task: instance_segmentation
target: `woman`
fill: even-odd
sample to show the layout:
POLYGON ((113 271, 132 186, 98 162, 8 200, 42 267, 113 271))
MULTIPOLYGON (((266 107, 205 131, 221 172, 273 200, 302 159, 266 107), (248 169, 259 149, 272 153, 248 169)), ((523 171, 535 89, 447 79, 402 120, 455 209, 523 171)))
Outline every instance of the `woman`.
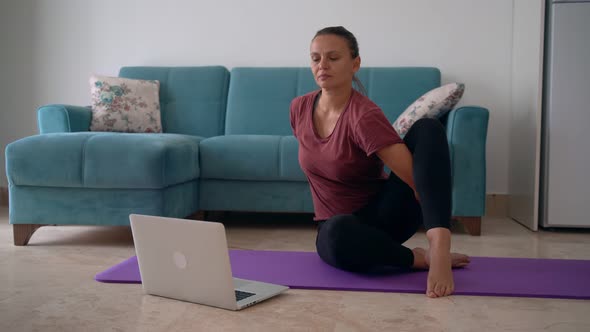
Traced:
POLYGON ((317 84, 321 89, 296 98, 291 103, 290 116, 293 132, 299 143, 299 162, 310 184, 318 230, 316 245, 319 256, 328 264, 344 270, 362 272, 381 266, 409 267, 429 270, 426 295, 430 297, 448 296, 455 290, 451 267, 461 267, 469 264, 469 258, 461 254, 450 253, 451 235, 449 228, 451 205, 450 163, 445 130, 437 119, 417 120, 402 141, 379 107, 352 87, 353 80, 362 87, 355 75, 361 63, 356 37, 343 27, 328 27, 317 32, 311 43, 311 69, 317 84), (414 234, 423 223, 425 227, 430 249, 417 248, 410 249, 401 245, 414 234), (383 170, 384 164, 392 171, 388 177, 383 170))

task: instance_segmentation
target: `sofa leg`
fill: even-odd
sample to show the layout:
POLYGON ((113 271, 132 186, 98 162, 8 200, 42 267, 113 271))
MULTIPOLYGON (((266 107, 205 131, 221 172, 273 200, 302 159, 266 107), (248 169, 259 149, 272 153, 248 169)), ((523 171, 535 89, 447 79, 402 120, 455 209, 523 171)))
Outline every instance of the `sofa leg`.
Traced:
POLYGON ((40 224, 13 224, 13 237, 15 246, 26 246, 34 232, 39 228, 46 225, 40 224))
POLYGON ((481 217, 466 217, 463 216, 459 217, 452 217, 458 221, 463 224, 468 233, 473 236, 480 236, 481 234, 481 217))

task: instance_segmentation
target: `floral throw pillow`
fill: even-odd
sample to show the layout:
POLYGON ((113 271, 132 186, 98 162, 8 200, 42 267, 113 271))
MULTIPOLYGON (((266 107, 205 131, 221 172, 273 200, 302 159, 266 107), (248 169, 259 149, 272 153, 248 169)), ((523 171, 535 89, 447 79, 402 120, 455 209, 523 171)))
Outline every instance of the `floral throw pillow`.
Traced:
POLYGON ((140 80, 93 75, 90 79, 92 110, 92 119, 90 130, 95 131, 123 132, 134 133, 155 133, 162 132, 159 98, 159 81, 149 80, 140 80))
POLYGON ((450 83, 431 90, 419 98, 406 109, 396 120, 393 124, 394 129, 402 138, 406 134, 414 123, 418 120, 425 117, 432 118, 439 118, 454 107, 459 101, 464 93, 465 85, 461 83, 450 83))

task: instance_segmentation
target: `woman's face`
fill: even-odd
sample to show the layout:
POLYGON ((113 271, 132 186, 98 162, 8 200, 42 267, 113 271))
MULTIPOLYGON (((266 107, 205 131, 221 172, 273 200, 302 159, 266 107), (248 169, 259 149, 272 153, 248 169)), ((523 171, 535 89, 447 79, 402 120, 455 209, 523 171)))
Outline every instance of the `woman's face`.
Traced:
POLYGON ((313 39, 310 47, 311 67, 316 83, 322 88, 327 89, 351 86, 352 84, 353 75, 357 72, 360 66, 360 57, 353 59, 346 40, 340 36, 327 34, 329 35, 320 35, 313 39))

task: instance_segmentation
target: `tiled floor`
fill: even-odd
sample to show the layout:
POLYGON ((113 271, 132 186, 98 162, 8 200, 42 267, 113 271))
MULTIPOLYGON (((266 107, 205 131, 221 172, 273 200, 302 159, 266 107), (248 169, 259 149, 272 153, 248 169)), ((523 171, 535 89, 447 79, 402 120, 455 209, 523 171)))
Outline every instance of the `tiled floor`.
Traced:
MULTIPOLYGON (((235 312, 151 296, 143 295, 140 285, 104 284, 93 281, 94 274, 133 255, 134 251, 130 229, 126 227, 43 227, 34 234, 28 247, 15 247, 12 243, 12 227, 8 225, 7 208, 0 208, 0 331, 274 331, 556 331, 590 331, 590 301, 496 297, 456 296, 439 299, 430 299, 420 294, 293 290, 240 312, 235 312)), ((453 238, 453 250, 476 256, 491 256, 590 259, 590 231, 530 232, 510 219, 484 219, 482 237, 472 237, 457 230, 453 238)), ((227 221, 228 240, 232 248, 280 250, 313 250, 315 231, 312 223, 292 216, 274 216, 262 215, 227 221)), ((426 245, 425 233, 419 233, 409 240, 408 246, 426 245)))

